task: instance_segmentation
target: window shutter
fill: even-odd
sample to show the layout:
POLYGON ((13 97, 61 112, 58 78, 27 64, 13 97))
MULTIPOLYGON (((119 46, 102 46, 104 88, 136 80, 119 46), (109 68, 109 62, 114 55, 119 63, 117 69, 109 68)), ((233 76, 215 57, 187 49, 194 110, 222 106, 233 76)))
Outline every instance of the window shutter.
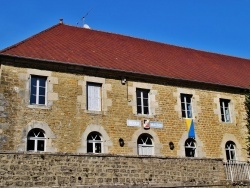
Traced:
POLYGON ((99 85, 89 84, 88 87, 88 110, 97 111, 101 111, 101 87, 99 85))

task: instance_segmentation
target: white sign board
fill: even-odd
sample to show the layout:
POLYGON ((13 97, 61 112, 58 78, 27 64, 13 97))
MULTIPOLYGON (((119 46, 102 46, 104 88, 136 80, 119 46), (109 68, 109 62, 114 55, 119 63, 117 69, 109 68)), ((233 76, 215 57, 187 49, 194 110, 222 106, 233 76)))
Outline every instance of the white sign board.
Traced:
POLYGON ((161 122, 151 121, 150 124, 150 128, 163 128, 163 123, 161 122))
POLYGON ((130 126, 141 127, 141 121, 139 120, 129 120, 128 118, 127 122, 127 126, 130 126))

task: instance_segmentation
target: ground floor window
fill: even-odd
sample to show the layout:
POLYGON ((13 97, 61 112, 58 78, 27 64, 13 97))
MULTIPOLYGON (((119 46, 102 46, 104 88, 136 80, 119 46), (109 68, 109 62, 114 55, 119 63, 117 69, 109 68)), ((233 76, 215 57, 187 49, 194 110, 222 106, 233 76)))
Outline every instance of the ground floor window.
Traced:
POLYGON ((152 135, 146 134, 141 134, 138 139, 137 143, 138 147, 138 154, 141 155, 154 155, 154 151, 153 140, 151 136, 152 135))
POLYGON ((185 142, 185 156, 188 157, 196 157, 196 141, 194 139, 190 138, 188 138, 185 142))
POLYGON ((45 149, 46 139, 44 130, 37 128, 30 130, 27 136, 27 151, 35 151, 33 152, 41 151, 45 151, 45 149))
POLYGON ((230 141, 226 142, 225 146, 226 158, 228 161, 231 160, 236 160, 236 146, 234 142, 233 141, 230 141))
POLYGON ((101 134, 97 132, 92 132, 88 135, 87 140, 87 152, 90 153, 100 153, 104 152, 102 151, 103 149, 102 150, 103 146, 103 142, 101 134))

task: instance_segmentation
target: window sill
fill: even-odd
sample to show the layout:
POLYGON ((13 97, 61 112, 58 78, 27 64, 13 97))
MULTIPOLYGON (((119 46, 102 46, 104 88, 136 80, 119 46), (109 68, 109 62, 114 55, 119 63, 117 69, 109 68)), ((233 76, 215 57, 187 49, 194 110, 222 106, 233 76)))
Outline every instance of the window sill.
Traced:
POLYGON ((97 111, 85 110, 86 113, 91 114, 102 114, 102 111, 97 111))
POLYGON ((49 109, 51 108, 45 105, 29 105, 26 107, 36 109, 49 109))
POLYGON ((150 114, 137 114, 135 115, 139 117, 150 118, 154 118, 154 115, 150 114))

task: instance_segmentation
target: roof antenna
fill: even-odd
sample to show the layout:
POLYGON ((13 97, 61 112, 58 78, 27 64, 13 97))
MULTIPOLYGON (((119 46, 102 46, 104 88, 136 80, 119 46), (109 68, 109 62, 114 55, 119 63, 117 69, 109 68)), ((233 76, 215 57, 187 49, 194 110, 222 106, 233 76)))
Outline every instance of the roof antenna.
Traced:
POLYGON ((81 18, 80 19, 77 23, 78 26, 79 24, 82 20, 83 28, 91 29, 90 28, 86 23, 85 25, 85 19, 91 11, 93 9, 91 9, 81 18))

